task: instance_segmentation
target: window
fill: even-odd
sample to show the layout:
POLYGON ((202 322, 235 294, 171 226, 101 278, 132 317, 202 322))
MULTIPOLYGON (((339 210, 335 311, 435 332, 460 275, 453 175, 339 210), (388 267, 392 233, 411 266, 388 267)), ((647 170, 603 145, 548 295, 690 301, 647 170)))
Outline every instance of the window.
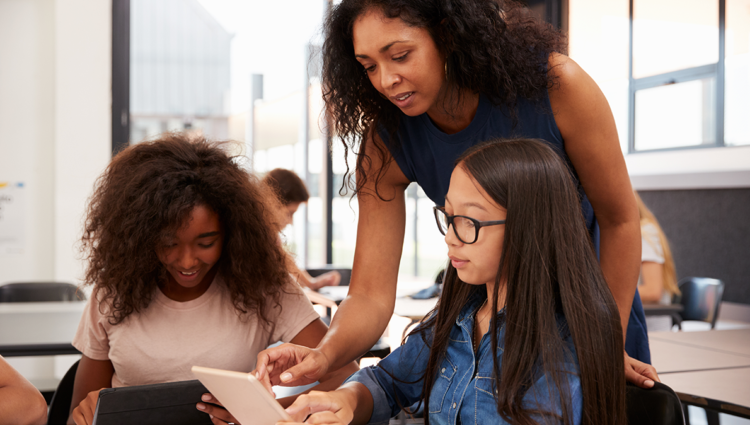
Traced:
POLYGON ((625 153, 681 148, 750 145, 750 128, 744 123, 750 114, 750 5, 749 0, 612 0, 605 2, 590 0, 569 0, 569 53, 598 83, 608 100, 616 121, 621 144, 625 153))

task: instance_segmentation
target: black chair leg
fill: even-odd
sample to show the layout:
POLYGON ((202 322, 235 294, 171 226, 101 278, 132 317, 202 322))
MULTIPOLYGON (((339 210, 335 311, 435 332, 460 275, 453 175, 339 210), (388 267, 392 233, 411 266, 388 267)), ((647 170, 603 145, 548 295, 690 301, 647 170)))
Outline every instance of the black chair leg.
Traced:
POLYGON ((685 421, 685 425, 690 425, 690 421, 688 405, 683 403, 682 404, 682 408, 685 421))
POLYGON ((707 422, 708 425, 720 425, 719 413, 710 409, 705 409, 706 412, 707 422))

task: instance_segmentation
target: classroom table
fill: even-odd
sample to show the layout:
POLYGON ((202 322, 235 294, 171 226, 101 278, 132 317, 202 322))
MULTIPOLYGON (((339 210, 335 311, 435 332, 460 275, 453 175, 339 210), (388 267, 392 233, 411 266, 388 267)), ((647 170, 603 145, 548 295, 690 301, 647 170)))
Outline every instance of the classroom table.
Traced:
POLYGON ((683 402, 740 416, 750 419, 750 367, 741 367, 739 368, 719 369, 666 374, 660 375, 662 382, 671 387, 678 395, 683 402))
POLYGON ((7 357, 14 356, 40 356, 64 354, 80 354, 71 344, 81 318, 86 302, 30 302, 28 303, 0 303, 0 355, 7 357))
POLYGON ((750 418, 750 329, 734 329, 691 332, 649 332, 649 342, 651 350, 652 364, 656 368, 662 382, 671 387, 678 395, 683 403, 694 405, 720 412, 750 418))
POLYGON ((706 349, 740 355, 750 356, 750 328, 743 329, 717 330, 694 332, 655 332, 649 333, 649 340, 656 340, 674 343, 686 346, 696 347, 706 349))

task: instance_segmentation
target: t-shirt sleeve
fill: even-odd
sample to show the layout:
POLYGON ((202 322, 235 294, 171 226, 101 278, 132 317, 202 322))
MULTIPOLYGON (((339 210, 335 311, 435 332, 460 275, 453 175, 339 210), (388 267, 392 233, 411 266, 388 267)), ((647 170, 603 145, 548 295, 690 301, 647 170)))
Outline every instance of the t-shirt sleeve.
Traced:
POLYGON ((108 330, 110 326, 108 319, 105 315, 100 312, 100 305, 99 298, 95 291, 85 308, 76 333, 71 344, 82 353, 88 357, 95 360, 109 360, 109 343, 108 330))
POLYGON ((280 299, 280 307, 274 307, 273 328, 270 343, 274 343, 279 341, 288 342, 292 340, 301 330, 320 317, 313 307, 311 303, 298 285, 290 280, 285 287, 280 299))
POLYGON ((662 249, 658 231, 653 224, 648 223, 641 226, 642 244, 642 262, 652 262, 662 264, 664 263, 663 249, 662 249))

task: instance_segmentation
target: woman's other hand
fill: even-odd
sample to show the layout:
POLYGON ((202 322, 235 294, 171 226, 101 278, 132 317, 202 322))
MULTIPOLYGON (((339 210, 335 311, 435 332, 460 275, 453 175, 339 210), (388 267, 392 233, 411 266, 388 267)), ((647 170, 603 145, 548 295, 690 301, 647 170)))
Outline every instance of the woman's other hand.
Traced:
POLYGON ((254 373, 257 379, 261 381, 266 389, 273 394, 272 385, 293 386, 307 385, 317 381, 327 373, 329 368, 329 361, 322 352, 308 347, 287 343, 263 351, 258 354, 254 373))
POLYGON ((92 425, 95 411, 101 389, 95 391, 91 391, 72 412, 71 418, 76 425, 92 425))
POLYGON ((311 393, 299 396, 295 402, 289 407, 286 410, 292 418, 295 423, 316 424, 350 424, 354 418, 352 401, 347 397, 346 392, 341 391, 323 392, 313 391, 311 393))
POLYGON ((632 358, 626 353, 624 353, 624 360, 626 380, 642 388, 650 388, 654 386, 654 382, 660 382, 656 369, 652 366, 632 358))
POLYGON ((328 286, 339 286, 341 279, 341 274, 337 271, 333 271, 327 272, 311 279, 309 287, 313 290, 317 290, 323 287, 328 286))
POLYGON ((223 406, 218 400, 209 393, 206 393, 202 395, 201 399, 204 403, 197 403, 196 408, 205 413, 209 414, 211 420, 214 425, 224 425, 231 423, 239 425, 239 423, 223 406))

